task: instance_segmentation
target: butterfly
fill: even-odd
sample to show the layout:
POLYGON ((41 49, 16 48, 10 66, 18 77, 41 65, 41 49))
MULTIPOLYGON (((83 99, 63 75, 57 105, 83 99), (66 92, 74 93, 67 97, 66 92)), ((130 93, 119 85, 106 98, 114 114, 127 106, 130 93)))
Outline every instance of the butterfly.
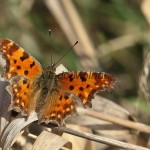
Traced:
POLYGON ((89 72, 80 71, 64 72, 57 74, 54 62, 44 70, 39 62, 22 48, 12 41, 8 39, 0 39, 0 53, 6 62, 6 66, 4 68, 4 72, 2 76, 3 77, 10 82, 9 86, 6 88, 11 95, 11 99, 10 110, 12 109, 21 112, 21 115, 28 116, 34 111, 37 113, 39 122, 43 122, 47 123, 52 122, 56 122, 60 125, 62 125, 67 117, 73 115, 76 111, 77 107, 79 103, 85 108, 91 106, 91 101, 93 97, 96 92, 105 90, 112 91, 114 87, 115 81, 115 77, 107 73, 103 72, 93 72, 89 71, 89 72))

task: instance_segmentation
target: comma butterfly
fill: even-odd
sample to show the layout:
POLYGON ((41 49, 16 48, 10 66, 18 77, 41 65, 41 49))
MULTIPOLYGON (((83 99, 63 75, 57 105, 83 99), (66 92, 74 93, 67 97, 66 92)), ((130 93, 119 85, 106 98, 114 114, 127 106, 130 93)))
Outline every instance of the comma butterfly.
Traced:
POLYGON ((5 71, 2 76, 11 83, 7 89, 11 95, 12 101, 10 108, 11 109, 19 110, 22 115, 29 116, 31 112, 35 111, 38 114, 39 122, 45 122, 47 123, 51 121, 55 121, 61 125, 66 118, 71 115, 75 112, 79 101, 85 108, 91 105, 91 100, 96 92, 99 91, 106 90, 110 91, 114 88, 115 78, 111 75, 104 72, 81 72, 83 71, 77 72, 76 71, 70 72, 63 72, 56 75, 55 70, 55 65, 51 64, 46 70, 43 70, 41 64, 34 58, 30 55, 22 48, 16 44, 12 41, 7 39, 0 39, 0 53, 6 61, 5 71))

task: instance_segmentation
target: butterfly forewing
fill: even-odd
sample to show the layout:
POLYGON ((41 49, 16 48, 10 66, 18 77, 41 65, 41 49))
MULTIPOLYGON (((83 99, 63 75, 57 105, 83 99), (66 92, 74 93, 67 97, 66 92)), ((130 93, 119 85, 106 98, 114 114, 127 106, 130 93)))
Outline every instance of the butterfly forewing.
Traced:
POLYGON ((5 60, 6 60, 5 73, 2 75, 7 79, 9 79, 15 76, 22 76, 28 79, 33 80, 39 75, 42 73, 42 68, 39 62, 25 51, 25 50, 16 44, 12 41, 7 39, 0 39, 0 52, 5 60))
POLYGON ((16 44, 12 41, 7 39, 0 39, 0 53, 2 56, 6 61, 5 71, 3 75, 4 78, 9 80, 10 82, 10 84, 8 88, 7 88, 11 95, 12 100, 11 107, 10 105, 9 109, 16 109, 20 111, 24 115, 29 115, 30 111, 30 102, 32 106, 34 104, 32 103, 31 102, 31 93, 33 86, 32 88, 33 83, 37 77, 41 75, 43 71, 41 66, 39 62, 25 51, 25 50, 16 44))
POLYGON ((99 91, 107 90, 110 91, 114 88, 115 79, 112 75, 102 72, 99 73, 95 72, 65 72, 58 75, 60 82, 64 91, 69 92, 74 94, 78 97, 79 97, 84 107, 90 106, 91 102, 91 100, 96 92, 99 91))

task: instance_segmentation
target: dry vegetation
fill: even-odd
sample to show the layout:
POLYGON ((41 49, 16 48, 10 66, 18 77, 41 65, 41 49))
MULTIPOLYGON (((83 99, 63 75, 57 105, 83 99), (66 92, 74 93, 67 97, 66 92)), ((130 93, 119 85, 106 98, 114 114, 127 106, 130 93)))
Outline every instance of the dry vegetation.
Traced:
MULTIPOLYGON (((77 115, 66 119, 66 127, 59 127, 55 124, 38 124, 37 117, 34 113, 27 119, 14 112, 8 112, 8 108, 10 104, 10 97, 5 88, 9 83, 1 79, 0 84, 0 145, 3 150, 11 149, 34 150, 44 149, 47 150, 69 149, 76 150, 118 150, 122 149, 139 150, 146 150, 150 149, 150 141, 149 137, 150 133, 150 111, 149 107, 150 93, 150 33, 149 29, 150 23, 150 0, 144 0, 139 1, 135 0, 128 0, 124 1, 118 0, 83 0, 85 1, 76 0, 10 0, 1 1, 0 8, 0 37, 5 37, 14 41, 20 45, 41 62, 42 65, 46 67, 50 64, 50 49, 53 49, 53 58, 56 62, 75 41, 79 40, 79 44, 74 47, 74 51, 65 56, 61 62, 68 70, 81 70, 104 71, 115 75, 117 79, 115 89, 112 93, 104 92, 99 93, 101 96, 96 95, 92 103, 92 108, 88 109, 79 108, 77 115), (52 35, 49 39, 48 32, 49 27, 52 31, 52 35)), ((3 71, 3 67, 4 61, 0 58, 1 74, 3 71)))

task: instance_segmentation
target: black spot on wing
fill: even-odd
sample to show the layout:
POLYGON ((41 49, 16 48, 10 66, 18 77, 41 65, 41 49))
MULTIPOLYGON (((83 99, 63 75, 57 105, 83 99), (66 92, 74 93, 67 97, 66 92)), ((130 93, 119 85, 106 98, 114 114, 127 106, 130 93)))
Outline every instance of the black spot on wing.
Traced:
POLYGON ((17 62, 16 58, 15 60, 14 58, 14 64, 18 63, 17 62))
POLYGON ((86 88, 89 88, 90 86, 91 85, 87 84, 86 88))
POLYGON ((23 80, 23 84, 27 84, 27 80, 23 80))
POLYGON ((20 58, 21 61, 23 61, 29 58, 29 54, 25 52, 23 52, 23 56, 21 57, 20 58))
POLYGON ((74 90, 74 86, 71 85, 69 88, 70 90, 74 90))
POLYGON ((35 62, 33 61, 31 65, 30 63, 30 68, 34 67, 35 66, 35 62))
POLYGON ((30 86, 30 84, 28 84, 27 87, 28 89, 30 86))
POLYGON ((86 82, 87 80, 88 74, 85 72, 80 72, 79 75, 82 82, 86 82))
POLYGON ((62 94, 59 99, 60 100, 62 100, 62 94))
POLYGON ((69 77, 69 81, 72 82, 73 80, 73 74, 70 74, 69 77))
POLYGON ((70 97, 67 95, 64 96, 65 100, 66 100, 70 97))
POLYGON ((24 73, 24 75, 28 75, 29 71, 27 70, 25 70, 24 73))
POLYGON ((9 50, 9 54, 12 55, 13 55, 13 53, 19 49, 19 46, 14 43, 12 44, 14 45, 10 46, 9 50))
POLYGON ((85 89, 83 87, 79 87, 79 90, 82 91, 85 89))
POLYGON ((17 69, 20 70, 21 68, 21 66, 17 65, 17 69))

